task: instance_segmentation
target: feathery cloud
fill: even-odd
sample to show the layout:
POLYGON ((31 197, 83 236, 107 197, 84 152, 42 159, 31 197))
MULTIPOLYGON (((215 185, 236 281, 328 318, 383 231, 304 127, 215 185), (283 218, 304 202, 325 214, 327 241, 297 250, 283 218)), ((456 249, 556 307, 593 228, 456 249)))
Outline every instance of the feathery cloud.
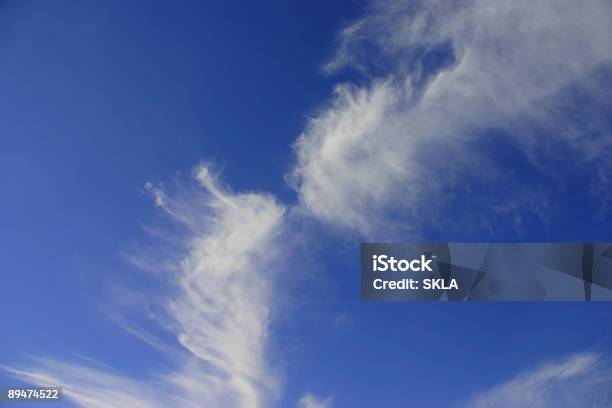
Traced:
MULTIPOLYGON (((163 372, 149 373, 147 379, 137 380, 110 373, 100 368, 49 360, 36 360, 30 367, 23 369, 4 367, 8 371, 25 380, 37 383, 60 384, 65 388, 66 395, 82 406, 100 408, 111 406, 152 407, 163 406, 223 406, 256 407, 266 406, 277 396, 279 379, 269 361, 267 351, 275 275, 279 269, 278 246, 275 242, 282 228, 286 209, 270 195, 254 193, 234 194, 223 188, 206 165, 196 168, 195 176, 204 191, 191 191, 182 196, 170 196, 160 187, 148 183, 147 187, 153 194, 157 205, 176 222, 183 224, 189 231, 182 253, 173 255, 181 259, 171 280, 175 282, 175 295, 163 306, 167 316, 167 324, 181 346, 172 351, 179 358, 176 365, 163 372)), ((149 334, 137 329, 138 337, 163 349, 149 334)), ((125 322, 121 325, 136 330, 125 322)))
POLYGON ((612 150, 609 125, 602 111, 585 112, 576 122, 568 112, 579 104, 568 87, 577 86, 583 98, 594 98, 600 106, 612 106, 612 96, 601 83, 611 83, 609 40, 612 36, 612 4, 604 0, 589 0, 578 3, 570 0, 504 1, 477 0, 458 2, 447 1, 423 2, 387 0, 373 2, 368 15, 342 30, 337 56, 324 67, 330 73, 347 66, 355 67, 373 79, 365 86, 338 85, 332 104, 312 119, 295 145, 298 162, 289 177, 303 204, 312 214, 334 224, 352 228, 370 236, 380 230, 386 230, 400 219, 419 229, 419 219, 433 208, 442 208, 447 196, 457 195, 466 200, 471 199, 465 190, 466 180, 478 180, 490 186, 500 182, 509 183, 509 177, 497 163, 478 150, 494 128, 501 133, 537 167, 544 165, 552 147, 568 148, 574 163, 588 162, 595 166, 602 181, 608 177, 609 161, 604 159, 612 150))
POLYGON ((535 408, 592 407, 609 407, 612 402, 612 368, 602 356, 594 353, 582 353, 544 365, 538 368, 524 372, 507 382, 496 386, 474 397, 466 406, 472 408, 506 408, 531 407, 535 408))

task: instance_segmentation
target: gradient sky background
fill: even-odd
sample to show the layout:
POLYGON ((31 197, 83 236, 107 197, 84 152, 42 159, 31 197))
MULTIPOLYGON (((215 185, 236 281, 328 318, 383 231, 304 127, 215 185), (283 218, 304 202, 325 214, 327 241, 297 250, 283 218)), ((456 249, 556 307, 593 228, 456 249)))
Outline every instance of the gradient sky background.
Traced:
MULTIPOLYGON (((173 366, 173 359, 125 330, 128 321, 171 344, 175 336, 151 319, 149 305, 173 295, 169 276, 136 268, 129 254, 164 247, 164 239, 148 233, 147 229, 175 231, 143 186, 148 182, 191 186, 191 173, 200 161, 213 161, 222 179, 234 192, 267 191, 292 210, 290 236, 304 235, 301 248, 290 253, 275 293, 280 300, 269 329, 268 358, 281 380, 278 395, 268 400, 274 406, 335 407, 456 406, 548 361, 562 361, 581 352, 605 362, 612 353, 612 307, 607 303, 480 303, 468 304, 364 303, 359 300, 358 244, 366 239, 452 241, 610 241, 609 186, 604 184, 612 124, 609 64, 594 64, 546 98, 531 101, 539 106, 551 106, 572 125, 578 140, 599 140, 602 153, 589 156, 560 142, 548 145, 539 166, 511 136, 517 131, 536 139, 559 131, 536 120, 511 117, 510 124, 486 123, 477 129, 481 136, 466 143, 476 160, 468 163, 474 173, 489 172, 489 162, 495 162, 502 179, 484 180, 462 173, 446 191, 448 199, 438 212, 424 212, 419 229, 405 227, 414 221, 405 209, 381 207, 399 228, 391 232, 362 230, 300 207, 302 191, 291 188, 285 179, 297 163, 293 144, 315 116, 329 108, 334 85, 349 82, 366 89, 378 79, 396 75, 398 66, 381 58, 371 44, 360 49, 362 59, 381 62, 368 67, 350 66, 330 74, 321 69, 335 55, 339 30, 377 8, 358 1, 305 2, 153 2, 4 1, 0 3, 0 183, 3 193, 0 202, 0 364, 7 367, 37 367, 34 356, 84 365, 147 383, 152 373, 173 366), (591 94, 581 81, 595 82, 600 93, 591 94)), ((422 82, 454 63, 453 51, 445 41, 405 58, 420 60, 422 82)), ((21 383, 8 372, 0 370, 0 386, 21 383)), ((409 184, 405 184, 395 202, 411 201, 409 184)), ((612 8, 602 8, 608 32, 612 33, 612 8)), ((597 368, 604 378, 611 379, 608 368, 597 368)), ((581 57, 566 53, 568 64, 581 57)))

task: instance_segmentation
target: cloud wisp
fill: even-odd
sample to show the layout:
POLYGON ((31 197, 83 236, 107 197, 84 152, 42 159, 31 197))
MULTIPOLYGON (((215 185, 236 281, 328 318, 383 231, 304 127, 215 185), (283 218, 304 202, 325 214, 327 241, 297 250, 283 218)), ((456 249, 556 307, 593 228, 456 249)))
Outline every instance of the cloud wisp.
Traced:
POLYGON ((173 255, 180 260, 170 281, 174 281, 174 295, 162 306, 166 315, 165 325, 174 335, 178 343, 174 351, 180 358, 177 366, 160 373, 149 373, 148 380, 136 380, 109 373, 103 369, 49 360, 35 360, 31 367, 26 369, 4 368, 22 379, 44 384, 62 384, 67 395, 83 406, 105 408, 122 401, 117 406, 149 407, 166 406, 222 406, 255 407, 267 406, 278 394, 279 379, 268 357, 269 326, 271 319, 275 274, 279 269, 278 246, 276 241, 282 232, 285 208, 270 195, 254 193, 235 194, 225 190, 207 166, 199 166, 194 175, 204 191, 191 191, 184 197, 170 196, 159 186, 147 184, 158 206, 176 222, 184 225, 189 230, 183 253, 173 255))
POLYGON ((317 396, 313 394, 308 393, 303 396, 300 399, 298 403, 298 408, 331 408, 333 400, 331 396, 326 398, 322 398, 317 396))
POLYGON ((612 367, 602 356, 594 353, 584 353, 571 356, 561 360, 549 363, 538 368, 521 373, 514 378, 476 396, 466 404, 466 408, 515 408, 523 407, 544 408, 583 407, 602 408, 609 407, 612 402, 612 367))
POLYGON ((394 226, 400 218, 419 232, 419 219, 434 207, 440 211, 446 200, 443 196, 459 195, 466 200, 471 199, 462 187, 469 178, 485 183, 509 183, 507 171, 474 147, 491 137, 491 129, 501 133, 536 166, 541 165, 550 145, 568 147, 576 162, 587 161, 599 169, 602 180, 610 168, 606 156, 612 148, 608 127, 598 128, 594 119, 588 133, 565 114, 577 104, 563 91, 578 83, 583 95, 611 107, 612 96, 597 85, 610 76, 609 40, 612 36, 612 4, 603 0, 589 0, 578 3, 570 0, 506 1, 469 0, 460 2, 381 0, 372 2, 368 15, 342 30, 337 56, 324 67, 327 72, 334 72, 347 66, 357 68, 369 78, 363 86, 343 84, 337 86, 333 102, 311 120, 295 145, 298 162, 289 177, 304 207, 317 217, 338 225, 355 229, 368 237, 394 226))
POLYGON ((120 406, 140 408, 159 408, 166 407, 168 402, 177 402, 164 393, 163 383, 157 384, 139 381, 113 373, 102 367, 93 367, 83 364, 71 364, 61 361, 45 359, 34 359, 30 367, 20 368, 1 366, 0 367, 15 377, 37 385, 62 386, 63 396, 68 398, 80 406, 92 408, 114 408, 120 406))

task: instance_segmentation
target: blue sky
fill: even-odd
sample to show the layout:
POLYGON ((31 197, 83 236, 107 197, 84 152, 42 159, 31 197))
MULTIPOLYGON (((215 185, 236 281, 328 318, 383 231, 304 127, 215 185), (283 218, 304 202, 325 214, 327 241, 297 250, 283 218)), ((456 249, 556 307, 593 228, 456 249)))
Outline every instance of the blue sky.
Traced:
POLYGON ((73 398, 61 406, 109 407, 124 406, 366 407, 373 406, 565 406, 561 403, 596 407, 610 402, 612 319, 608 303, 365 303, 359 300, 359 243, 363 241, 610 241, 611 68, 608 43, 612 33, 612 9, 605 1, 589 0, 579 8, 570 1, 504 4, 393 1, 292 3, 130 2, 0 2, 0 87, 1 91, 0 181, 4 189, 0 206, 2 284, 0 288, 0 386, 27 382, 60 384, 73 398))

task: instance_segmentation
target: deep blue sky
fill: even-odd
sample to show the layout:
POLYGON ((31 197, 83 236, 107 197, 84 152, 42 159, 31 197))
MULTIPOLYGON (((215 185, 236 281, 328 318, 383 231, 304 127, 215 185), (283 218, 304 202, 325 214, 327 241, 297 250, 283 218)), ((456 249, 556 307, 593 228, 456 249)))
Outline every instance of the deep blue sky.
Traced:
MULTIPOLYGON (((0 201, 0 363, 17 365, 29 356, 71 357, 75 354, 93 357, 124 373, 140 376, 161 357, 104 316, 115 287, 146 285, 146 279, 119 255, 125 246, 148 239, 141 226, 155 221, 156 213, 149 197, 141 192, 145 181, 169 181, 179 172, 187 175, 200 160, 213 160, 221 167, 224 179, 234 190, 265 190, 292 204, 296 196, 283 179, 293 160, 291 145, 305 125, 307 116, 327 100, 337 79, 321 75, 320 66, 333 53, 335 33, 346 23, 362 13, 364 5, 357 1, 313 2, 178 2, 99 2, 7 1, 0 3, 0 179, 2 194, 0 201)), ((578 351, 595 349, 612 353, 612 317, 609 304, 460 304, 364 303, 359 300, 357 243, 338 242, 336 235, 323 235, 325 269, 333 272, 321 286, 309 287, 307 293, 318 301, 299 299, 302 309, 279 333, 279 359, 284 361, 286 384, 281 406, 292 406, 306 390, 323 395, 333 394, 337 406, 399 406, 409 396, 414 406, 446 406, 503 380, 535 362, 578 351)), ((554 240, 609 239, 610 223, 594 217, 591 203, 580 201, 561 206, 548 227, 540 223, 519 233, 509 227, 496 235, 454 232, 451 238, 433 227, 427 238, 438 240, 554 240)), ((575 197, 579 181, 562 189, 560 197, 575 197)), ((508 149, 503 149, 510 162, 521 163, 508 149)), ((0 386, 15 381, 0 373, 0 386)), ((501 149, 499 143, 482 149, 501 149)))

